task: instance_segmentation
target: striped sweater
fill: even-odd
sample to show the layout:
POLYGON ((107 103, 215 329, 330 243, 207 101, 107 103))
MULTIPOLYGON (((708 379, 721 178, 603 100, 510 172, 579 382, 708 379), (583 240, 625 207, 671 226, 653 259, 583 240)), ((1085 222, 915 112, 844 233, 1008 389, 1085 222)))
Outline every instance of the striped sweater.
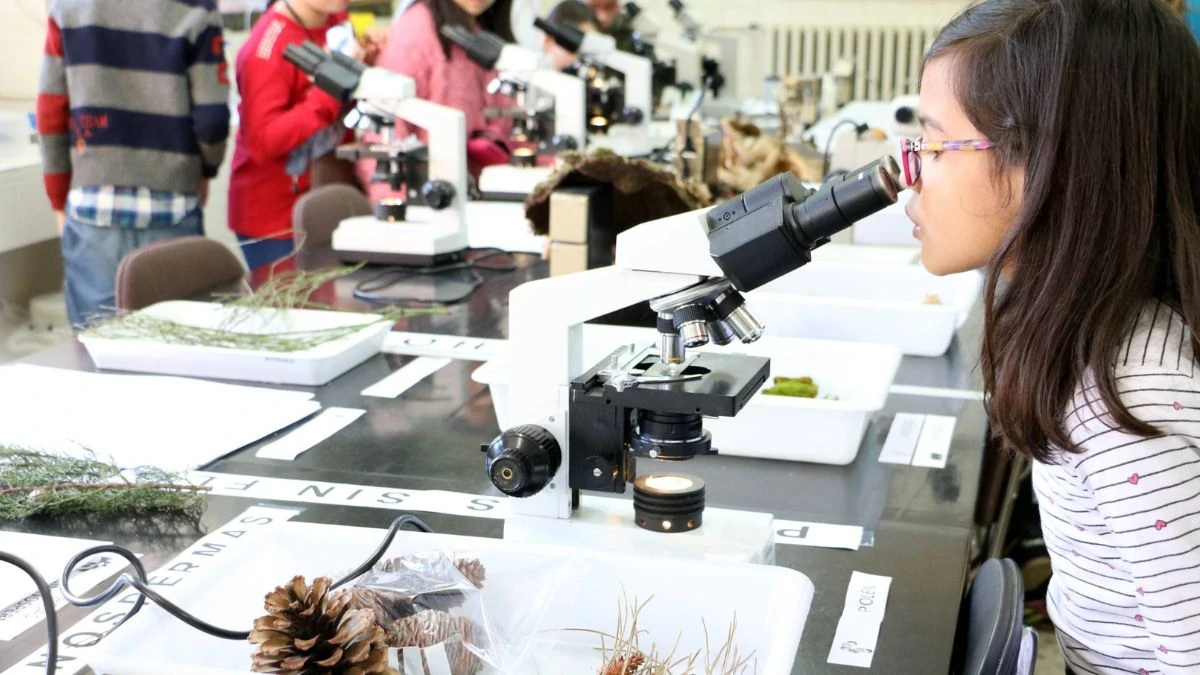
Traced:
POLYGON ((1061 453, 1059 464, 1034 463, 1033 482, 1042 515, 1043 536, 1053 562, 1047 603, 1068 665, 1075 673, 1200 673, 1200 385, 1189 333, 1178 314, 1154 301, 1142 310, 1136 328, 1116 361, 1115 376, 1121 399, 1133 415, 1161 430, 1162 436, 1146 439, 1113 429, 1092 379, 1085 380, 1064 420, 1071 439, 1084 449, 1080 454, 1061 453))
POLYGON ((196 194, 201 179, 215 176, 222 161, 230 122, 228 103, 229 88, 220 17, 213 0, 52 0, 37 105, 37 125, 41 143, 46 191, 55 210, 63 210, 70 188, 118 185, 181 194, 196 194))

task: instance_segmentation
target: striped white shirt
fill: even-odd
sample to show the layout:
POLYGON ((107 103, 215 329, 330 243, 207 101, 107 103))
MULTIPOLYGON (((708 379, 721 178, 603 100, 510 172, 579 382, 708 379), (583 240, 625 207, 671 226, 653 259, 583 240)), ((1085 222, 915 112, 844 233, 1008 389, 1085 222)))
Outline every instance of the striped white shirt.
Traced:
POLYGON ((1086 379, 1065 416, 1066 429, 1083 450, 1082 454, 1060 453, 1060 464, 1033 463, 1033 484, 1040 507, 1044 538, 1052 560, 1053 574, 1049 584, 1048 605, 1068 666, 1076 673, 1200 673, 1200 385, 1189 335, 1180 317, 1160 302, 1152 302, 1143 309, 1136 328, 1115 362, 1115 377, 1121 399, 1133 415, 1163 431, 1163 437, 1146 439, 1115 430, 1091 378, 1086 379))

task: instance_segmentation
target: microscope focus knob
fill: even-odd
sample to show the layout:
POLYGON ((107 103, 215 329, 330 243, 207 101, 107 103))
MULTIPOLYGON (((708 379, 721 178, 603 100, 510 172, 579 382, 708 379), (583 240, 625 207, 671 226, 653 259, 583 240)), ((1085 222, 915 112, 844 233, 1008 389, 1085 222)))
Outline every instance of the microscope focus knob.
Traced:
POLYGON ((453 185, 447 181, 441 180, 432 180, 425 183, 422 187, 421 193, 424 203, 430 208, 437 210, 448 208, 452 203, 455 197, 455 189, 453 185))
POLYGON ((537 425, 521 425, 505 431, 490 444, 481 448, 486 454, 486 468, 492 483, 502 492, 510 496, 521 498, 532 496, 544 488, 558 471, 562 460, 562 453, 558 442, 549 431, 537 425))

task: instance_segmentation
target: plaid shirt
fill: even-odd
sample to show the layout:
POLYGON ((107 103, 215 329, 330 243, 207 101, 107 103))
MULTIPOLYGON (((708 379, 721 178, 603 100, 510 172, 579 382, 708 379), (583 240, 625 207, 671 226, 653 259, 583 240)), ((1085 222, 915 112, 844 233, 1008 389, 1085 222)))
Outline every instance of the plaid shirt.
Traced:
POLYGON ((89 186, 70 190, 65 213, 74 221, 100 227, 115 227, 139 229, 173 227, 200 209, 198 195, 158 191, 140 187, 100 186, 89 186))

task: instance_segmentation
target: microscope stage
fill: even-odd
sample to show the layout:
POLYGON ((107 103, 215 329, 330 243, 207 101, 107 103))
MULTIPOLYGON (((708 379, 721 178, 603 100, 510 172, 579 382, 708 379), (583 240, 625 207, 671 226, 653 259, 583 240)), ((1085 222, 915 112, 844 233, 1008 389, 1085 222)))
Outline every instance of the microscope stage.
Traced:
MULTIPOLYGON (((761 388, 770 375, 770 360, 764 357, 710 352, 698 352, 690 359, 684 375, 695 373, 701 376, 695 379, 666 383, 642 383, 622 391, 613 391, 608 387, 597 387, 600 373, 609 367, 611 356, 574 380, 572 397, 584 396, 612 401, 626 407, 663 412, 695 413, 719 417, 734 417, 761 388)), ((642 359, 641 366, 657 364, 657 356, 652 354, 642 359)))

